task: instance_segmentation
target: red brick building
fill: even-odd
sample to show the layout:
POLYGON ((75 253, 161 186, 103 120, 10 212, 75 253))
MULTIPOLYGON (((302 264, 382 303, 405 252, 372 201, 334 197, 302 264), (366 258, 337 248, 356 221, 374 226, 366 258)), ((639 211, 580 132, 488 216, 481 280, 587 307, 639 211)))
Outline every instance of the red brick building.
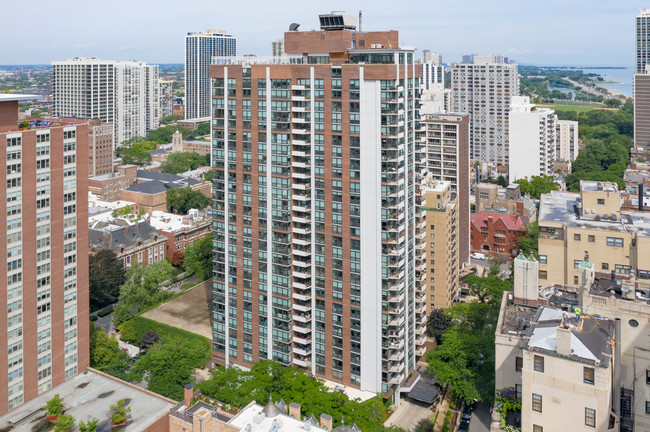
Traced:
POLYGON ((515 257, 516 253, 517 238, 526 235, 526 227, 520 216, 504 213, 485 211, 471 215, 471 246, 472 252, 496 253, 496 254, 515 257))

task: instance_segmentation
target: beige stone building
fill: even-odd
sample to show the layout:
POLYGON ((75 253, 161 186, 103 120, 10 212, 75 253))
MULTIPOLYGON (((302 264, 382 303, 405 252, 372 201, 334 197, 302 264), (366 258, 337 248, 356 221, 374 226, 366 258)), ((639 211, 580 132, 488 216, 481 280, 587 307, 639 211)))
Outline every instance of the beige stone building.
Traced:
POLYGON ((495 184, 489 183, 480 183, 476 185, 475 194, 475 209, 474 213, 479 213, 485 210, 496 211, 520 216, 526 223, 536 221, 537 211, 536 206, 529 196, 521 194, 521 190, 519 185, 514 183, 505 188, 495 184))
POLYGON ((615 183, 581 181, 581 193, 574 193, 553 191, 549 194, 542 195, 539 214, 539 237, 540 283, 544 285, 549 284, 576 285, 579 274, 579 264, 587 251, 597 273, 608 275, 614 273, 617 277, 632 276, 643 286, 650 289, 650 215, 641 212, 621 211, 621 196, 615 183))
POLYGON ((420 219, 419 226, 424 228, 424 236, 419 241, 423 244, 425 253, 415 268, 425 270, 425 278, 423 282, 426 286, 424 302, 428 311, 439 308, 448 308, 459 294, 459 282, 458 278, 459 268, 458 252, 459 248, 457 195, 452 192, 450 181, 439 181, 431 180, 423 184, 421 208, 424 212, 424 216, 420 219))
POLYGON ((191 141, 183 140, 182 135, 178 130, 172 135, 172 145, 171 152, 197 153, 203 156, 210 155, 211 151, 211 141, 191 141))

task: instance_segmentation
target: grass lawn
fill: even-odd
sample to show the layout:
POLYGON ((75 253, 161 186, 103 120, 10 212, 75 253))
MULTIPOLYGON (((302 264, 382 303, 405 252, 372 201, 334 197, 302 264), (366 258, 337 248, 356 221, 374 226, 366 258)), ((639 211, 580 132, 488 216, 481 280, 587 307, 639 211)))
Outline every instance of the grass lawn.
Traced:
POLYGON ((538 107, 545 107, 550 108, 555 110, 568 111, 575 111, 579 113, 593 110, 598 109, 611 109, 605 107, 601 104, 593 104, 577 102, 560 102, 562 103, 548 104, 537 104, 538 107))

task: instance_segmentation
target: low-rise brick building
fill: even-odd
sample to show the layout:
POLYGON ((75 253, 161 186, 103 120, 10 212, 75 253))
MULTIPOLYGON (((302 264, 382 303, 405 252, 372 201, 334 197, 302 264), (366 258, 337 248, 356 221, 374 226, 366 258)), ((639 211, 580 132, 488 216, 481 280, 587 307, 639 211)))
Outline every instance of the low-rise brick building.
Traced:
POLYGON ((517 255, 517 238, 526 235, 527 230, 525 225, 521 218, 517 215, 488 211, 484 211, 472 215, 471 220, 471 244, 472 252, 484 252, 493 253, 505 256, 514 257, 517 255))
POLYGON ((149 219, 149 223, 167 238, 165 255, 171 258, 175 251, 184 251, 190 245, 211 233, 211 228, 209 212, 205 210, 201 210, 191 209, 188 215, 179 215, 158 211, 154 211, 149 219))
POLYGON ((146 264, 161 261, 166 257, 165 248, 167 237, 158 231, 145 221, 131 222, 123 218, 118 218, 111 222, 98 222, 89 227, 89 245, 90 253, 94 253, 100 249, 112 249, 117 255, 122 260, 126 269, 135 261, 146 264))
POLYGON ((137 180, 137 165, 122 165, 117 167, 117 172, 113 172, 98 176, 89 178, 89 190, 98 197, 101 201, 116 201, 121 199, 121 191, 135 184, 137 180))

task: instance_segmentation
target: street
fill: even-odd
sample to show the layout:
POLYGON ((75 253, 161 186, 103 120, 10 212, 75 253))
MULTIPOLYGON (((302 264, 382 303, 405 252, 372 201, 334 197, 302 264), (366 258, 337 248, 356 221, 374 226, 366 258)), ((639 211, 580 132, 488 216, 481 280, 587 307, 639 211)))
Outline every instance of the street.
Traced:
POLYGON ((491 417, 489 411, 489 405, 485 403, 477 403, 470 419, 469 432, 488 432, 490 428, 491 417))

